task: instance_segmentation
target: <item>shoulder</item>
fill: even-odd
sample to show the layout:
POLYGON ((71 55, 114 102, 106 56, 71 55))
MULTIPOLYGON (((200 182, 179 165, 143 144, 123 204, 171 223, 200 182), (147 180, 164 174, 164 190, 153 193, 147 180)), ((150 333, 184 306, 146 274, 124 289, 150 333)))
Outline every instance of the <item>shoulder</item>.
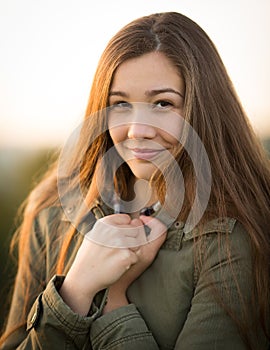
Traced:
MULTIPOLYGON (((202 264, 203 270, 213 270, 213 271, 222 267, 223 271, 231 271, 232 267, 239 272, 244 273, 248 276, 250 275, 252 263, 252 251, 251 247, 252 243, 247 230, 238 220, 231 218, 224 218, 211 221, 205 225, 200 236, 195 244, 197 249, 195 249, 197 257, 198 255, 202 264)), ((194 235, 199 234, 197 231, 194 235)))
POLYGON ((64 230, 59 230, 60 225, 64 224, 63 217, 63 211, 61 207, 53 206, 44 208, 37 213, 34 217, 31 227, 30 235, 30 239, 29 244, 35 247, 39 246, 42 247, 47 244, 49 240, 55 239, 59 232, 64 230))
POLYGON ((223 242, 230 242, 234 245, 241 245, 240 241, 243 241, 243 246, 249 245, 249 236, 247 231, 241 223, 237 219, 229 217, 225 217, 223 218, 217 218, 206 222, 202 225, 200 227, 196 227, 191 230, 187 229, 187 226, 184 222, 178 221, 173 225, 169 228, 167 238, 162 247, 170 249, 179 250, 184 247, 186 248, 191 247, 198 242, 202 243, 203 241, 204 246, 209 246, 221 241, 223 242))
POLYGON ((226 218, 218 218, 205 223, 201 228, 196 228, 191 231, 184 234, 183 241, 187 243, 189 242, 193 242, 195 255, 198 256, 201 262, 207 262, 211 265, 220 264, 226 261, 233 261, 244 262, 244 264, 251 265, 251 255, 252 257, 251 247, 252 243, 248 232, 242 223, 234 218, 224 217, 226 218))
POLYGON ((185 231, 185 226, 184 229, 184 240, 187 241, 192 239, 193 240, 199 237, 203 237, 207 238, 207 237, 211 240, 215 240, 218 235, 222 239, 229 239, 230 241, 242 239, 247 240, 248 236, 249 238, 248 232, 241 222, 234 218, 226 217, 221 218, 217 218, 212 220, 205 223, 199 227, 195 227, 194 229, 185 231))
POLYGON ((189 240, 203 235, 207 235, 219 233, 232 233, 235 229, 237 225, 237 220, 234 218, 225 217, 223 218, 217 218, 206 222, 200 226, 198 226, 190 230, 185 225, 184 230, 185 234, 184 236, 184 240, 189 240))

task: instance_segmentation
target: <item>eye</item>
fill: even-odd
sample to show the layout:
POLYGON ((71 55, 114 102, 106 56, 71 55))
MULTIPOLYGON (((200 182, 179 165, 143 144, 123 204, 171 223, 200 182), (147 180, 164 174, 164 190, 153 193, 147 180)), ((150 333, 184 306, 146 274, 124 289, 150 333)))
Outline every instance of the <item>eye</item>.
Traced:
POLYGON ((117 110, 127 109, 131 108, 131 104, 125 101, 117 101, 113 103, 109 106, 111 110, 112 109, 119 109, 117 110))
POLYGON ((168 108, 173 107, 173 103, 170 102, 165 100, 161 100, 157 101, 153 104, 155 108, 156 107, 161 109, 165 109, 168 108))

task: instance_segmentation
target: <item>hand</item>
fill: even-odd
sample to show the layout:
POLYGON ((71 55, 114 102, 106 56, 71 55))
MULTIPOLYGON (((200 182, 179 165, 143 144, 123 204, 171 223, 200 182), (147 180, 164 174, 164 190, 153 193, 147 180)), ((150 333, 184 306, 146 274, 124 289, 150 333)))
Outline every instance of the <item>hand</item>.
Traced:
POLYGON ((151 229, 150 234, 147 238, 148 238, 148 243, 141 246, 133 249, 137 257, 137 262, 131 266, 131 268, 124 273, 109 289, 108 300, 103 312, 106 313, 121 306, 129 304, 126 297, 126 291, 130 284, 135 280, 151 265, 155 258, 161 246, 166 238, 166 227, 158 219, 146 216, 141 216, 140 219, 135 219, 131 221, 131 225, 135 226, 140 226, 143 224, 145 224, 151 229))
POLYGON ((146 243, 139 246, 135 248, 130 248, 136 255, 137 259, 136 263, 132 264, 131 268, 124 273, 120 279, 116 282, 119 286, 121 283, 124 292, 135 279, 139 277, 141 273, 145 271, 152 263, 156 256, 161 246, 166 238, 166 227, 158 219, 146 216, 140 216, 140 219, 133 219, 130 224, 135 227, 140 227, 145 224, 151 229, 150 233, 146 240, 146 243))
POLYGON ((72 265, 59 292, 66 303, 75 311, 83 315, 87 314, 93 298, 97 292, 111 285, 119 279, 130 267, 138 261, 138 257, 133 250, 128 248, 138 246, 146 241, 143 225, 135 225, 127 214, 114 214, 103 218, 97 221, 90 233, 85 236, 72 265), (109 246, 104 246, 104 244, 109 242, 109 246), (106 236, 109 239, 105 241, 106 236))
POLYGON ((143 224, 142 220, 134 219, 132 220, 129 215, 125 214, 113 214, 105 217, 97 221, 94 226, 92 230, 86 234, 86 237, 93 242, 103 246, 117 248, 135 248, 142 245, 147 243, 147 241, 143 224))

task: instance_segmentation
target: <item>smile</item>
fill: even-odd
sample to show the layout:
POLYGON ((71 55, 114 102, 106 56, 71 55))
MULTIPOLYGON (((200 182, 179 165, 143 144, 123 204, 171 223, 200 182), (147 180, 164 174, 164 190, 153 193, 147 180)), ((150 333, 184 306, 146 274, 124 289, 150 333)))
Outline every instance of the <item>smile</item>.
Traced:
POLYGON ((135 148, 133 149, 129 149, 134 157, 134 158, 139 159, 146 160, 150 160, 156 157, 162 153, 165 149, 143 149, 135 148))

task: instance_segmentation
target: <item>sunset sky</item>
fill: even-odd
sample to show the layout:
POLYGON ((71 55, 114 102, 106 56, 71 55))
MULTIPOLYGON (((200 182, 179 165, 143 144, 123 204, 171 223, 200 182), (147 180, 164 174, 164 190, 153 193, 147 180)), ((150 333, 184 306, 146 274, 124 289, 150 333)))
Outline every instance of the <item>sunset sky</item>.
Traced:
POLYGON ((108 41, 123 25, 138 17, 156 12, 169 11, 181 12, 196 21, 209 35, 217 47, 226 66, 240 98, 258 135, 262 137, 270 136, 270 22, 270 0, 162 0, 110 1, 100 0, 95 2, 88 0, 23 0, 0 0, 0 147, 33 147, 61 145, 72 131, 79 123, 83 116, 93 75, 100 55, 108 41))

